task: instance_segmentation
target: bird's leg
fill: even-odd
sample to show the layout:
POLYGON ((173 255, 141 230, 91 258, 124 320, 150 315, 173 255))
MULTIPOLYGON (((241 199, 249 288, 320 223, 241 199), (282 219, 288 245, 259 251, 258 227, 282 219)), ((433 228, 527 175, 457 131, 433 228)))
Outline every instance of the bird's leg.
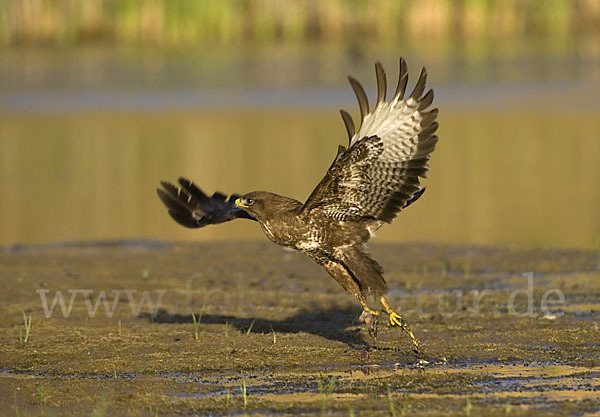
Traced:
POLYGON ((381 296, 380 301, 384 307, 389 317, 390 322, 391 326, 398 326, 407 333, 414 345, 418 353, 419 350, 419 342, 414 335, 412 331, 401 316, 392 310, 383 296, 381 296))
POLYGON ((359 300, 364 310, 358 320, 364 322, 369 334, 373 339, 377 339, 377 330, 378 318, 379 312, 373 310, 368 307, 365 301, 362 297, 359 297, 359 300))
POLYGON ((364 311, 368 312, 369 313, 374 316, 378 316, 380 314, 379 311, 375 311, 369 308, 366 303, 364 299, 360 298, 359 300, 364 311))

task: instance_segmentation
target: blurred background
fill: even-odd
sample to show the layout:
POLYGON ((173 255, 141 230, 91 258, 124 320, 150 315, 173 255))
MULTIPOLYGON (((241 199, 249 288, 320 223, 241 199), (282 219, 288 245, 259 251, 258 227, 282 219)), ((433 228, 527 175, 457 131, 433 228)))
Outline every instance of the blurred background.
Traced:
POLYGON ((600 0, 330 0, 326 1, 224 0, 2 0, 0 8, 0 246, 75 241, 149 238, 163 240, 264 239, 258 225, 243 220, 199 230, 187 230, 172 222, 154 192, 161 179, 175 181, 180 174, 194 180, 204 191, 243 192, 264 189, 304 200, 324 174, 347 134, 337 111, 341 106, 357 116, 357 104, 345 76, 351 74, 363 82, 372 99, 375 95, 374 61, 382 60, 391 84, 395 83, 400 55, 407 59, 414 83, 421 66, 426 66, 440 112, 439 147, 433 155, 425 196, 378 233, 379 241, 418 241, 442 243, 600 249, 600 0))

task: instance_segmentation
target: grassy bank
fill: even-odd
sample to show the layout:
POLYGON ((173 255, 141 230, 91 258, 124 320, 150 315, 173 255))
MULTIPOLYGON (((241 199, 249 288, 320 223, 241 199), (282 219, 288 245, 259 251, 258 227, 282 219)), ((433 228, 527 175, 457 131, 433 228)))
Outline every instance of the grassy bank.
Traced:
POLYGON ((60 44, 75 44, 89 42, 137 43, 166 45, 199 42, 234 42, 248 39, 262 41, 321 39, 347 41, 362 39, 434 38, 483 36, 490 37, 530 34, 546 34, 564 37, 583 32, 597 31, 600 26, 600 2, 596 0, 567 1, 555 0, 500 1, 486 0, 382 0, 378 1, 334 0, 323 2, 304 0, 286 2, 270 0, 223 0, 217 1, 197 0, 88 0, 84 1, 64 0, 6 0, 0 3, 0 43, 5 45, 27 43, 60 44))

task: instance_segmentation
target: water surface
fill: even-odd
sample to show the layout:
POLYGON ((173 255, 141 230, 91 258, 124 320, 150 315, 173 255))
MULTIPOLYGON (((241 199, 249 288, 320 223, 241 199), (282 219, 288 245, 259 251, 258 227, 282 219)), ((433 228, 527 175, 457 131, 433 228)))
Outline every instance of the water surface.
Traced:
MULTIPOLYGON (((261 238, 257 225, 242 221, 199 231, 188 231, 171 222, 153 191, 161 179, 173 181, 180 175, 189 177, 206 191, 241 192, 264 189, 304 200, 323 175, 346 134, 336 109, 344 107, 357 113, 353 95, 344 77, 349 72, 359 77, 374 96, 373 60, 380 58, 386 66, 392 84, 397 70, 397 48, 343 48, 319 45, 183 50, 134 50, 114 48, 64 49, 4 49, 0 66, 0 181, 3 197, 0 202, 0 245, 131 238, 176 239, 220 239, 261 238)), ((425 197, 378 234, 382 240, 595 248, 600 242, 600 85, 598 53, 585 41, 569 45, 535 41, 511 46, 501 42, 483 47, 475 43, 461 48, 438 44, 405 45, 403 50, 415 78, 421 64, 427 65, 440 113, 440 143, 433 157, 425 197)))

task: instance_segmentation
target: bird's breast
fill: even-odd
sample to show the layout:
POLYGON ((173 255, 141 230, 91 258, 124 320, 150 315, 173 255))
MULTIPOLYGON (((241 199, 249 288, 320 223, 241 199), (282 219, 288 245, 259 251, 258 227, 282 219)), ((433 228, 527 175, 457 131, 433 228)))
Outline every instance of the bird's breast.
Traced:
POLYGON ((291 218, 283 218, 279 219, 276 219, 264 221, 260 223, 263 231, 268 238, 275 243, 284 246, 296 248, 296 244, 301 238, 305 231, 303 225, 291 218))
POLYGON ((271 227, 270 222, 266 221, 267 222, 260 222, 261 227, 265 235, 271 240, 275 241, 276 239, 276 237, 273 232, 271 227))

